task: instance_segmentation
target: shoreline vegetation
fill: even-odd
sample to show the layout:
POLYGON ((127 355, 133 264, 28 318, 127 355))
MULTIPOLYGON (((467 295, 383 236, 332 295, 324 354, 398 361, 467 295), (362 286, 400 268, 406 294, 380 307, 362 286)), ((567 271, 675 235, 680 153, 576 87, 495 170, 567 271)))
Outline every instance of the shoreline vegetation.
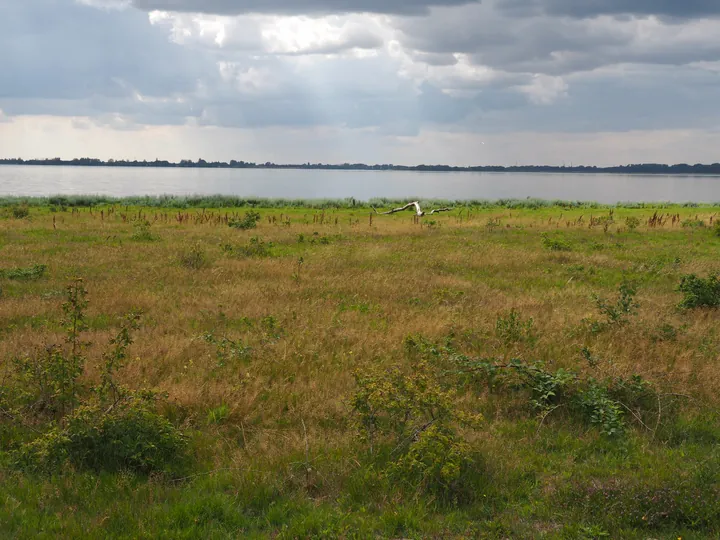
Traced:
POLYGON ((689 202, 679 203, 662 201, 602 203, 591 201, 553 200, 536 198, 478 199, 446 199, 409 197, 405 198, 373 198, 366 200, 351 198, 327 199, 319 198, 298 199, 251 197, 218 194, 210 195, 143 195, 119 197, 94 194, 79 194, 65 195, 59 194, 46 196, 0 196, 0 208, 15 206, 59 208, 80 208, 110 205, 157 208, 194 209, 251 208, 262 208, 266 209, 281 208, 321 210, 371 210, 404 205, 409 201, 416 200, 430 209, 438 207, 485 210, 500 209, 534 210, 558 208, 565 209, 656 209, 689 208, 711 208, 720 207, 720 202, 689 202))
POLYGON ((532 165, 498 166, 493 165, 464 167, 445 165, 418 165, 412 166, 388 164, 380 164, 370 165, 361 163, 327 164, 320 163, 286 164, 278 164, 270 162, 260 163, 232 160, 228 162, 208 161, 203 159, 174 162, 163 160, 146 161, 110 159, 106 161, 95 158, 77 158, 65 161, 60 158, 40 159, 5 158, 0 160, 0 165, 119 167, 165 168, 212 168, 235 169, 305 169, 310 170, 399 171, 464 172, 567 173, 576 173, 591 174, 595 173, 616 174, 675 175, 720 175, 720 163, 706 164, 666 164, 648 163, 606 167, 588 166, 550 166, 532 165))
MULTIPOLYGON (((606 539, 718 539, 720 531, 720 205, 611 206, 539 200, 463 201, 452 211, 418 217, 412 211, 377 216, 367 203, 353 200, 312 202, 224 197, 111 198, 62 196, 36 199, 0 198, 0 501, 0 538, 276 538, 606 539)), ((426 211, 449 204, 432 200, 421 207, 426 211)), ((376 199, 378 211, 396 202, 376 199)))

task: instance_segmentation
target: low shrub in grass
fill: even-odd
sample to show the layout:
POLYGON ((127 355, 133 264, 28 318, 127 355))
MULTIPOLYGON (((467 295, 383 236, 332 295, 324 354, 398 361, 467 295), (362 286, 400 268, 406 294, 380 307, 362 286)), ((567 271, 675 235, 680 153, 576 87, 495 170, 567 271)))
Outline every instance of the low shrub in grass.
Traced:
POLYGON ((47 269, 46 265, 35 264, 33 266, 25 268, 15 268, 0 270, 0 278, 10 279, 8 280, 27 281, 36 280, 43 277, 47 269))
POLYGON ((543 246, 547 249, 551 251, 567 252, 572 251, 572 246, 565 240, 559 237, 554 238, 550 237, 546 232, 541 234, 543 246))
POLYGON ((188 269, 194 270, 198 270, 207 266, 209 266, 209 262, 205 253, 205 252, 200 244, 194 244, 188 249, 182 251, 179 256, 179 261, 182 266, 188 269))
POLYGON ((248 211, 242 218, 238 218, 229 220, 228 225, 229 227, 241 230, 246 230, 253 229, 257 227, 257 223, 260 221, 261 217, 259 213, 254 211, 248 211))
POLYGON ((701 278, 694 274, 682 276, 682 278, 677 290, 683 293, 684 297, 679 306, 688 309, 702 307, 716 307, 720 306, 720 279, 717 274, 712 274, 705 278, 701 278))
POLYGON ((358 388, 351 402, 358 421, 358 426, 362 439, 370 444, 371 453, 378 449, 390 449, 389 459, 384 474, 398 481, 407 482, 421 490, 453 498, 469 496, 468 483, 470 477, 468 473, 473 463, 470 449, 457 432, 457 426, 477 427, 482 419, 480 415, 464 412, 455 401, 453 392, 443 388, 426 361, 417 361, 408 375, 396 368, 388 370, 373 369, 355 374, 358 388))
POLYGON ((46 472, 58 471, 66 462, 78 468, 100 471, 111 471, 128 470, 140 473, 169 472, 178 468, 186 458, 187 441, 185 436, 164 417, 154 412, 152 402, 134 398, 127 400, 110 411, 105 411, 98 404, 81 406, 64 420, 62 427, 56 427, 29 443, 22 446, 15 456, 16 464, 25 469, 46 472))
POLYGON ((142 219, 138 219, 133 222, 133 234, 131 235, 131 239, 138 242, 151 242, 157 240, 157 237, 152 233, 151 228, 151 224, 149 221, 142 219))

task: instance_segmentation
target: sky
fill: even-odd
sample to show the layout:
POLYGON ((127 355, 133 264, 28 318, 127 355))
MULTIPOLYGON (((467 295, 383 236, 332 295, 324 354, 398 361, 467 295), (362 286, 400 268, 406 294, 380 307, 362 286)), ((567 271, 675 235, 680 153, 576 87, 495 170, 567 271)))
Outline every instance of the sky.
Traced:
POLYGON ((544 164, 607 165, 646 162, 720 162, 720 0, 0 0, 0 157, 96 157, 104 159, 195 159, 293 163, 365 163, 482 165, 544 164))

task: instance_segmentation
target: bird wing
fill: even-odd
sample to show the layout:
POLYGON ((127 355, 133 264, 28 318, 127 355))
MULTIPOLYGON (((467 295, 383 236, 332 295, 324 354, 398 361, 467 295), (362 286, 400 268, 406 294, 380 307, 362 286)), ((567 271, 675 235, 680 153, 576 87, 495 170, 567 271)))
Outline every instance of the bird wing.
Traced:
POLYGON ((446 211, 450 211, 454 210, 451 208, 447 208, 447 207, 445 208, 435 209, 430 212, 429 214, 431 215, 437 212, 437 213, 446 211))

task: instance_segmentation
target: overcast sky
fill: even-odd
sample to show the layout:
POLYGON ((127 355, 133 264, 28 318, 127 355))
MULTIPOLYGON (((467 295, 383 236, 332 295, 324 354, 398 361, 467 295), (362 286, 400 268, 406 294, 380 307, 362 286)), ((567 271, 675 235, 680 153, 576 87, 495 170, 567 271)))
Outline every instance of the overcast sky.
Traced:
POLYGON ((621 164, 631 162, 720 162, 720 0, 220 0, 0 0, 0 156, 193 159, 295 162, 445 163, 456 164, 621 164))

